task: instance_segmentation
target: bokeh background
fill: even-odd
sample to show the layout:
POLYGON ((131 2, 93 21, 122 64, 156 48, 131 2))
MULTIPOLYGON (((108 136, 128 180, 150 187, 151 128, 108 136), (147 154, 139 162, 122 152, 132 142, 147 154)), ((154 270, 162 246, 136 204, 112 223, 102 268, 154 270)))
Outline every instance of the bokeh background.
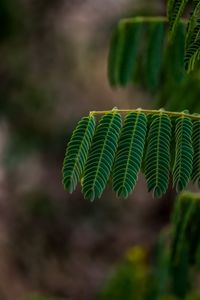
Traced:
POLYGON ((133 87, 112 90, 108 83, 106 66, 110 39, 113 28, 121 17, 137 15, 165 15, 165 1, 147 0, 56 0, 0 0, 0 176, 0 300, 23 300, 36 293, 53 297, 58 300, 89 300, 94 299, 126 251, 134 245, 143 245, 149 252, 157 239, 160 231, 169 220, 174 195, 173 191, 169 191, 167 197, 160 200, 153 199, 147 192, 142 175, 135 190, 129 199, 123 201, 115 198, 109 187, 101 199, 93 203, 84 200, 79 189, 71 195, 63 190, 61 169, 66 146, 72 131, 79 119, 91 110, 111 109, 115 106, 122 108, 152 107, 154 102, 152 96, 140 88, 133 87))

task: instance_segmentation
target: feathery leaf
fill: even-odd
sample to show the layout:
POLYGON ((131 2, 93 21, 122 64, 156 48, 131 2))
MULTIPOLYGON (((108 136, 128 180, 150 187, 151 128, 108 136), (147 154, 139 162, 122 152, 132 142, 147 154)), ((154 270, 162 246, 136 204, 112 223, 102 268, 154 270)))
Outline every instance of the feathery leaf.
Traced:
POLYGON ((184 114, 176 120, 175 137, 176 143, 175 156, 175 160, 173 168, 173 184, 176 188, 177 193, 178 192, 182 190, 186 187, 190 180, 192 171, 193 154, 192 137, 192 122, 190 118, 184 116, 184 114))
POLYGON ((146 83, 150 90, 153 91, 157 88, 160 82, 160 75, 162 63, 163 54, 164 42, 164 25, 163 21, 158 21, 152 22, 148 27, 147 45, 147 49, 145 67, 145 73, 146 83))
POLYGON ((186 51, 185 58, 185 69, 190 72, 191 71, 194 69, 196 62, 200 60, 200 38, 199 38, 193 42, 188 48, 186 51))
POLYGON ((109 55, 108 62, 108 74, 109 80, 112 86, 121 85, 127 85, 128 82, 131 81, 134 75, 139 48, 139 44, 142 26, 142 23, 135 18, 128 21, 124 20, 121 20, 118 25, 112 36, 109 55))
POLYGON ((135 113, 130 113, 126 116, 120 139, 115 161, 113 175, 113 189, 116 193, 118 197, 127 198, 130 192, 134 189, 138 176, 141 166, 145 141, 147 125, 147 119, 144 113, 139 111, 135 113))
POLYGON ((124 86, 128 84, 134 77, 135 72, 136 70, 137 60, 139 52, 140 44, 140 38, 142 31, 143 24, 137 20, 137 17, 136 19, 131 21, 132 22, 125 21, 120 23, 121 29, 124 33, 125 38, 124 43, 123 53, 122 55, 121 66, 119 66, 119 81, 122 86, 124 86))
POLYGON ((187 247, 189 256, 190 263, 194 263, 197 249, 200 241, 200 220, 199 216, 200 212, 200 198, 199 194, 196 194, 188 192, 183 192, 178 196, 175 208, 173 218, 173 236, 172 247, 171 251, 173 260, 176 261, 178 260, 181 252, 187 247))
POLYGON ((114 111, 104 115, 101 119, 95 133, 92 144, 88 159, 86 165, 82 182, 82 190, 85 198, 92 201, 96 198, 100 198, 105 188, 107 183, 110 176, 116 152, 118 140, 121 128, 121 117, 119 113, 114 111))
POLYGON ((188 1, 189 0, 168 0, 168 11, 169 27, 172 34, 173 35, 174 35, 177 28, 177 26, 183 13, 185 8, 188 1))
POLYGON ((194 6, 193 11, 189 20, 187 33, 186 37, 186 41, 185 62, 185 69, 189 72, 193 70, 197 62, 200 58, 200 17, 199 19, 200 11, 200 1, 194 1, 194 6))
POLYGON ((199 31, 199 27, 200 19, 199 21, 200 5, 200 1, 198 0, 197 1, 193 1, 194 4, 193 7, 190 18, 188 24, 186 39, 186 49, 187 49, 189 45, 193 43, 196 39, 199 31))
POLYGON ((193 164, 192 178, 193 182, 197 182, 199 187, 200 187, 200 121, 195 121, 193 124, 193 133, 192 137, 194 153, 193 164))
POLYGON ((92 200, 101 196, 112 173, 112 186, 118 197, 126 198, 134 188, 136 184, 139 172, 143 169, 146 177, 147 185, 149 191, 153 191, 154 197, 160 197, 167 191, 170 171, 172 171, 173 180, 173 184, 177 191, 180 191, 186 187, 190 180, 192 180, 200 185, 200 116, 197 114, 190 115, 188 111, 179 112, 172 112, 161 110, 144 110, 140 109, 132 110, 123 110, 113 109, 112 111, 92 112, 89 117, 83 118, 75 129, 67 148, 63 166, 63 182, 66 188, 72 192, 81 178, 82 190, 85 198, 92 200), (103 114, 95 131, 95 114, 103 114), (120 112, 128 112, 125 118, 124 124, 122 128, 120 112), (172 123, 174 133, 172 137, 172 123), (147 135, 147 123, 149 129, 147 135), (146 149, 144 155, 144 145, 146 149))
POLYGON ((169 72, 168 76, 171 81, 171 76, 174 82, 181 82, 183 78, 184 78, 186 74, 184 64, 185 41, 186 27, 185 23, 181 22, 180 21, 177 25, 176 34, 176 39, 169 40, 166 50, 167 60, 166 58, 165 72, 169 72))
POLYGON ((153 115, 147 140, 147 151, 145 165, 145 174, 147 182, 148 191, 153 191, 154 197, 161 197, 167 191, 169 179, 170 163, 170 152, 171 130, 171 121, 169 117, 161 110, 159 115, 153 115))
POLYGON ((63 183, 66 189, 71 193, 74 191, 79 181, 85 166, 89 149, 90 147, 95 128, 95 119, 92 115, 88 117, 83 117, 79 122, 68 144, 63 164, 63 183))

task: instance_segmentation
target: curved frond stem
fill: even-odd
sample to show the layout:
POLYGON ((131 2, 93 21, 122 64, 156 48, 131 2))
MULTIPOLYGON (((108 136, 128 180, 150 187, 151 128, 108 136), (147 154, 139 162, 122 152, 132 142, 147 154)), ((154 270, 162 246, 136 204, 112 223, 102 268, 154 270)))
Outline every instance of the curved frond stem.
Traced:
MULTIPOLYGON (((188 117, 193 120, 200 120, 200 114, 191 114, 186 111, 181 112, 177 112, 167 111, 163 109, 158 110, 144 109, 140 108, 134 109, 119 109, 115 108, 112 110, 115 110, 120 113, 136 113, 139 111, 140 111, 147 115, 151 115, 154 114, 159 115, 160 113, 160 111, 162 111, 167 115, 170 117, 182 117, 180 116, 188 117)), ((104 111, 91 111, 90 114, 91 116, 98 115, 103 115, 111 112, 109 111, 111 110, 106 110, 104 111)))

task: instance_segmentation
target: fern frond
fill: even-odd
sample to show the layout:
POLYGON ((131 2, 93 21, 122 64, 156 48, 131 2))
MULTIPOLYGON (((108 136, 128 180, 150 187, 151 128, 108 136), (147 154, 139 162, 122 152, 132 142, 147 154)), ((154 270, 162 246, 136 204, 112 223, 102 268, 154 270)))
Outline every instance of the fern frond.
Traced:
POLYGON ((186 192, 182 192, 177 198, 177 199, 172 217, 172 222, 173 226, 172 231, 171 255, 171 259, 172 261, 176 261, 176 257, 179 256, 179 252, 183 245, 184 230, 183 229, 185 226, 185 221, 189 218, 186 218, 188 212, 190 208, 190 206, 192 202, 191 193, 186 192))
POLYGON ((190 114, 186 111, 182 112, 172 112, 161 110, 146 110, 142 109, 128 110, 119 110, 116 108, 110 111, 99 111, 91 112, 89 117, 84 118, 80 121, 73 134, 68 146, 63 166, 63 183, 68 190, 72 193, 81 177, 82 191, 85 198, 92 200, 101 196, 112 174, 112 186, 118 197, 126 198, 134 188, 137 181, 139 171, 143 168, 146 177, 147 185, 149 191, 153 191, 154 197, 160 197, 166 193, 168 187, 170 171, 172 173, 173 179, 173 183, 177 191, 184 189, 191 180, 200 182, 200 114, 190 114), (175 145, 172 145, 172 121, 175 127, 175 145), (94 115, 103 115, 100 120, 96 129, 94 115), (120 113, 127 113, 123 127, 120 113), (144 156, 144 144, 146 149, 144 156), (141 167, 142 161, 144 167, 141 167))
POLYGON ((199 21, 200 6, 200 2, 199 0, 197 1, 192 1, 194 2, 193 11, 189 20, 188 25, 186 39, 186 49, 195 41, 198 35, 199 29, 200 19, 199 21))
POLYGON ((134 22, 131 22, 121 21, 119 25, 124 32, 125 39, 124 42, 124 46, 121 63, 121 66, 119 66, 119 79, 120 85, 124 86, 128 84, 134 77, 134 76, 136 69, 136 62, 138 57, 140 46, 140 38, 142 30, 143 24, 136 19, 134 22))
POLYGON ((194 153, 193 164, 192 178, 193 182, 197 182, 199 187, 200 187, 200 121, 195 121, 193 124, 193 133, 192 137, 194 153))
POLYGON ((195 66, 196 62, 200 60, 200 38, 198 39, 190 45, 186 51, 185 58, 185 69, 189 72, 193 70, 195 66))
POLYGON ((115 161, 113 175, 113 189, 116 193, 118 197, 127 198, 130 192, 134 189, 138 176, 139 171, 140 171, 143 154, 146 134, 147 126, 147 119, 144 113, 139 111, 135 113, 130 113, 126 116, 120 139, 115 161))
POLYGON ((200 84, 199 86, 200 80, 200 72, 196 71, 188 75, 187 75, 185 79, 181 81, 178 85, 178 88, 174 87, 174 90, 172 95, 168 97, 167 102, 166 109, 172 110, 175 111, 182 111, 188 108, 189 107, 190 108, 192 112, 200 112, 200 102, 196 100, 200 98, 200 84))
POLYGON ((108 62, 108 76, 111 86, 122 85, 126 85, 130 81, 131 81, 135 72, 137 58, 139 50, 140 45, 139 40, 140 42, 140 36, 143 23, 139 22, 137 18, 130 21, 121 20, 118 25, 116 29, 113 33, 111 40, 108 62))
POLYGON ((183 13, 185 8, 188 1, 189 0, 168 0, 168 10, 169 28, 171 33, 174 37, 175 32, 177 28, 177 26, 183 13))
POLYGON ((92 201, 96 198, 100 198, 104 190, 109 179, 115 156, 117 148, 118 140, 121 128, 121 117, 119 113, 113 111, 103 116, 100 121, 95 133, 92 144, 88 159, 86 165, 83 178, 82 185, 82 190, 85 198, 92 201))
MULTIPOLYGON (((199 0, 197 1, 193 1, 193 6, 191 11, 191 15, 189 19, 187 29, 187 33, 185 39, 185 55, 184 60, 185 66, 185 70, 189 72, 193 70, 196 63, 200 58, 200 2, 199 0)), ((187 1, 182 0, 182 2, 185 6, 187 2, 187 1)), ((178 22, 175 26, 177 28, 178 26, 178 22)))
POLYGON ((135 83, 146 87, 151 93, 155 93, 158 89, 158 87, 162 87, 166 81, 175 83, 183 79, 186 74, 184 65, 185 43, 186 22, 182 20, 179 21, 176 26, 176 39, 168 39, 167 30, 167 18, 163 17, 134 17, 120 20, 112 36, 108 59, 108 76, 111 86, 116 87, 135 83))
POLYGON ((148 86, 150 90, 154 91, 158 86, 160 82, 160 77, 162 62, 163 57, 164 39, 164 25, 163 21, 157 21, 153 22, 148 26, 147 47, 147 52, 145 66, 145 74, 147 86, 148 86))
POLYGON ((185 77, 186 74, 184 65, 185 45, 186 28, 186 24, 183 22, 179 22, 176 29, 176 39, 175 39, 168 41, 168 44, 166 50, 165 72, 168 72, 168 81, 173 79, 173 82, 178 83, 176 82, 180 83, 185 77))
POLYGON ((160 75, 162 63, 162 52, 164 44, 165 34, 165 24, 167 19, 163 17, 133 17, 135 18, 121 19, 112 35, 108 59, 108 76, 111 86, 125 86, 129 83, 133 83, 133 81, 137 81, 137 75, 140 62, 143 69, 145 65, 145 68, 141 73, 145 72, 146 82, 147 86, 153 91, 156 88, 160 81, 160 75), (141 55, 140 50, 142 50, 144 55, 141 55))
POLYGON ((172 279, 172 283, 173 291, 176 295, 178 294, 182 299, 184 295, 179 295, 181 291, 185 293, 185 288, 187 291, 189 275, 188 269, 189 265, 189 258, 188 251, 189 253, 188 245, 185 233, 185 225, 187 220, 192 202, 191 201, 191 193, 187 193, 183 192, 177 198, 175 207, 172 218, 172 239, 170 247, 170 268, 172 279), (183 284, 184 288, 180 289, 183 284))
POLYGON ((92 138, 94 134, 95 126, 95 119, 92 115, 88 117, 83 117, 79 122, 68 144, 63 164, 63 183, 65 188, 71 193, 74 191, 79 181, 84 169, 88 154, 89 149, 91 145, 92 138))
POLYGON ((172 255, 172 259, 176 262, 180 259, 181 253, 184 249, 186 247, 188 251, 190 263, 194 263, 197 249, 200 241, 200 221, 199 217, 200 211, 200 195, 192 193, 186 192, 182 192, 178 197, 175 208, 173 218, 173 238, 171 250, 172 255))
POLYGON ((171 130, 171 121, 169 117, 160 110, 160 114, 152 117, 150 128, 147 141, 147 150, 145 166, 145 174, 147 182, 148 191, 153 191, 153 195, 156 197, 161 197, 167 191, 169 179, 170 165, 170 152, 171 130))
POLYGON ((173 170, 173 184, 175 188, 176 186, 176 191, 178 192, 182 190, 186 187, 190 180, 192 171, 193 156, 194 150, 193 152, 192 139, 192 127, 193 125, 191 119, 186 117, 183 115, 176 120, 175 137, 176 141, 175 156, 175 160, 173 170))

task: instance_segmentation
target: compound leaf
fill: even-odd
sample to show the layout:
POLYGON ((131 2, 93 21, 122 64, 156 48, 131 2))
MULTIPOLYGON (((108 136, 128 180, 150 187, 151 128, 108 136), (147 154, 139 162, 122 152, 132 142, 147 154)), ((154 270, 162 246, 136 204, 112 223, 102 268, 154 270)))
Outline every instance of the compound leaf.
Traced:
POLYGON ((74 191, 79 181, 84 169, 91 143, 95 128, 95 119, 92 115, 88 117, 83 117, 79 122, 76 128, 73 133, 71 138, 68 144, 63 164, 63 170, 62 168, 63 176, 63 183, 65 188, 71 193, 74 191))
POLYGON ((137 181, 139 171, 140 171, 143 154, 146 134, 147 126, 147 119, 144 113, 139 111, 135 113, 130 113, 126 116, 124 124, 119 142, 119 146, 117 151, 113 174, 113 189, 116 193, 118 197, 127 198, 129 194, 134 188, 137 181))
POLYGON ((179 192, 185 188, 189 182, 191 177, 192 170, 193 156, 194 150, 193 152, 192 139, 192 122, 190 118, 184 116, 184 115, 176 119, 175 136, 176 143, 175 156, 175 160, 173 168, 173 184, 176 189, 177 192, 179 192))
POLYGON ((93 140, 91 148, 86 165, 82 182, 82 190, 85 198, 92 201, 96 198, 100 198, 104 190, 109 179, 113 164, 117 148, 119 135, 121 128, 121 117, 119 113, 115 112, 111 112, 106 114, 101 118, 96 130, 93 140))
POLYGON ((193 182, 197 182, 199 187, 200 187, 200 121, 195 121, 193 124, 193 132, 192 139, 194 152, 193 165, 192 178, 193 182))
POLYGON ((147 149, 145 165, 145 174, 147 182, 148 191, 153 191, 153 195, 156 197, 161 197, 167 190, 169 181, 170 163, 170 152, 171 130, 171 121, 169 117, 161 111, 159 115, 153 115, 151 123, 147 140, 147 149))

